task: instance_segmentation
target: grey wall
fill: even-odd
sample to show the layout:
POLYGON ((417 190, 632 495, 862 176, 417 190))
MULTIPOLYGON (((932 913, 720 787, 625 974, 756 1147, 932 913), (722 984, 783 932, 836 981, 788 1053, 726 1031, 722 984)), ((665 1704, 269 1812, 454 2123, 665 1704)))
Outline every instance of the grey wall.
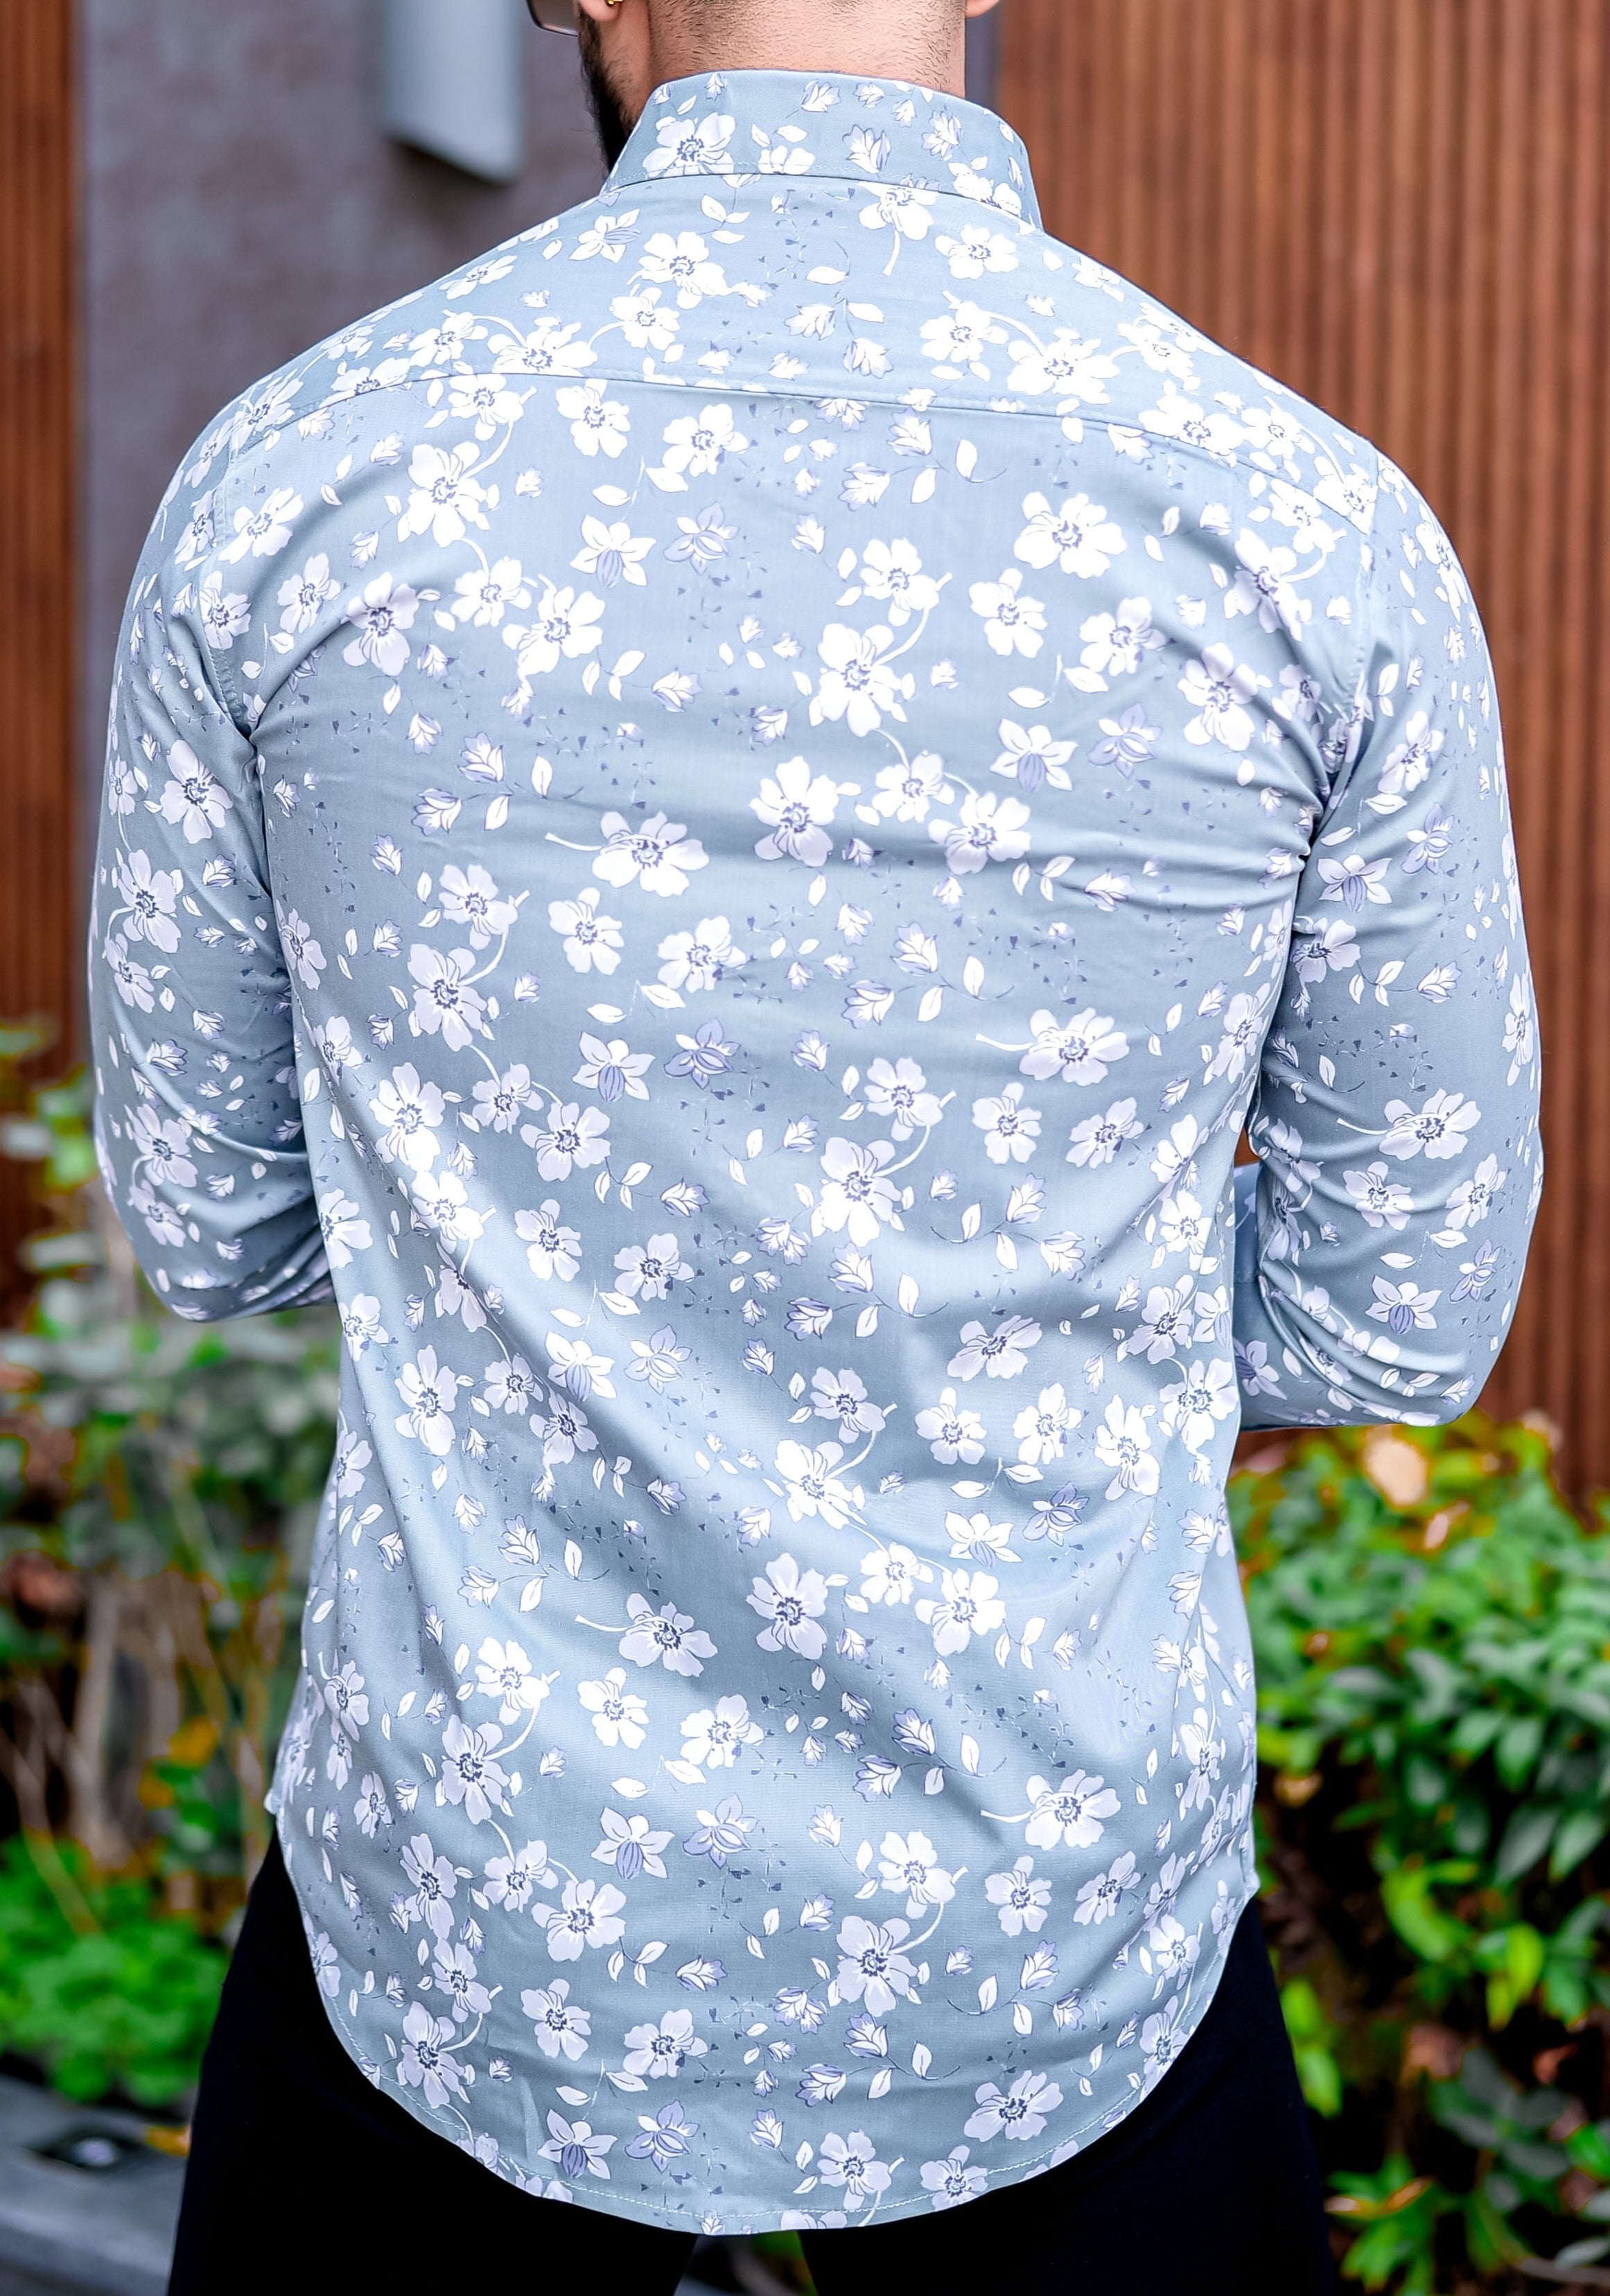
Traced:
POLYGON ((125 590, 150 517, 180 455, 214 413, 237 391, 327 332, 596 190, 602 175, 571 43, 532 33, 525 50, 531 102, 529 168, 518 184, 495 189, 388 143, 374 126, 377 0, 82 0, 86 399, 83 674, 87 770, 97 775, 103 700, 125 590))

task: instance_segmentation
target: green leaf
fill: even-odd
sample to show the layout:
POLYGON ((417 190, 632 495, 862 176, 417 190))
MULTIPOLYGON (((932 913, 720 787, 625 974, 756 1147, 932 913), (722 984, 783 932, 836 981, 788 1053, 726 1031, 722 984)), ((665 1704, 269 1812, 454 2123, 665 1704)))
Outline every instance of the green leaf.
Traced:
POLYGON ((1501 1843, 1496 1863, 1496 1878, 1501 1882, 1513 1882, 1532 1870, 1543 1857, 1553 1837, 1559 1815, 1557 1810, 1524 1806, 1512 1816, 1501 1843))
POLYGON ((1610 1815, 1594 1809, 1571 1811, 1561 1820, 1549 1857, 1549 1878, 1557 1882, 1567 1877, 1594 1850, 1610 1828, 1610 1815))
POLYGON ((1546 1717, 1532 1713, 1511 1721, 1504 1727, 1495 1748, 1495 1763, 1503 1784, 1513 1792, 1523 1788, 1532 1770, 1543 1743, 1546 1728, 1546 1717))
POLYGON ((1610 2185, 1610 2123, 1602 2122, 1589 2124, 1573 2132, 1565 2141, 1565 2149, 1572 2162, 1600 2184, 1610 2185))
MULTIPOLYGON (((1383 1904, 1393 1928, 1416 1954, 1433 1964, 1445 1961, 1466 1947, 1474 1935, 1467 1925, 1444 1912, 1435 1902, 1431 1893, 1438 1878, 1450 1878, 1446 1866, 1440 1867, 1401 1868, 1384 1876, 1381 1885, 1383 1904)), ((1471 1871, 1461 1865, 1458 1878, 1472 1879, 1471 1871)))

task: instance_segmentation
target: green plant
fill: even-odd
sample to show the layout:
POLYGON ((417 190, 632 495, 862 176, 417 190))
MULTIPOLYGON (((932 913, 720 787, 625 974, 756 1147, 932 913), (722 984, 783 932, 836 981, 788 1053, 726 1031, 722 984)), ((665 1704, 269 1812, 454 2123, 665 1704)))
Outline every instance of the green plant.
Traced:
POLYGON ((1446 1431, 1376 1431, 1304 1437, 1268 1448, 1230 1490, 1260 1674, 1261 1856, 1287 2018, 1308 2100, 1327 2120, 1337 2222, 1356 2232, 1343 2270, 1368 2288, 1421 2292, 1500 2284, 1513 2264, 1610 2220, 1610 1535, 1568 1506, 1553 1480, 1547 1433, 1472 1417, 1446 1431))
POLYGON ((59 1853, 59 1872, 46 1880, 22 1839, 0 1846, 0 2047, 37 2060, 65 2095, 89 2102, 117 2091, 146 2107, 160 2109, 179 2103, 194 2085, 226 1964, 225 1953, 200 1938, 191 1922, 160 1915, 144 1880, 97 1878, 77 1845, 66 1844, 59 1853), (64 1877, 77 1918, 70 1919, 61 1899, 64 1877))
POLYGON ((28 1089, 17 1064, 40 1049, 37 1031, 0 1030, 0 1151, 30 1168, 43 1226, 23 1248, 36 1285, 17 1329, 0 1336, 0 1779, 11 1788, 21 1838, 0 1854, 0 2046, 32 2056, 76 2096, 120 2087, 141 2102, 175 2102, 193 2079, 224 1963, 209 1939, 235 1915, 268 1834, 261 1797, 295 1674, 295 1636, 307 1552, 334 1439, 338 1336, 328 1313, 270 1317, 201 1331, 177 1321, 147 1292, 99 1193, 82 1078, 28 1089))

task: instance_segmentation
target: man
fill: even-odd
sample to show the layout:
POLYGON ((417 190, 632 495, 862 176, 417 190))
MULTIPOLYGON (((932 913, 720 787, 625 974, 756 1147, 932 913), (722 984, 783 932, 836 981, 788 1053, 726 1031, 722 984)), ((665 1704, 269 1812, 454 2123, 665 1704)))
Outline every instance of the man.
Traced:
POLYGON ((1426 506, 1371 449, 1040 230, 1022 146, 961 90, 963 0, 579 0, 584 57, 615 168, 600 198, 300 358, 232 408, 175 480, 136 580, 118 676, 93 939, 102 1139, 108 1177, 161 1296, 201 1319, 335 1297, 346 1340, 340 1449, 313 1561, 302 1682, 272 1786, 279 1845, 256 1887, 203 2081, 175 2290, 275 2284, 316 2257, 325 2278, 673 2288, 696 2234, 801 2227, 822 2296, 891 2285, 1029 2292, 1320 2289, 1328 2269, 1318 2185, 1253 1898, 1253 1682, 1223 1491, 1236 1427, 1449 1419, 1475 1398, 1509 1318, 1540 1177, 1531 997, 1491 670, 1467 588, 1426 506), (1261 1164, 1233 1184, 1244 1122, 1261 1164))

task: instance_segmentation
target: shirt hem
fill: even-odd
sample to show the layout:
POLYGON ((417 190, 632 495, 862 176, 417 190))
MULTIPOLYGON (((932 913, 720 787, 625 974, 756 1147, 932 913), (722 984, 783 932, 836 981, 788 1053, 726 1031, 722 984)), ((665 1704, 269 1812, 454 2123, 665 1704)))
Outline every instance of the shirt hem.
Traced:
MULTIPOLYGON (((707 2195, 702 2205, 687 2208, 657 2207, 613 2190, 606 2194, 579 2185, 565 2185, 563 2205, 575 2205, 608 2217, 625 2218, 666 2232, 739 2237, 789 2230, 810 2231, 812 2216, 841 2213, 833 2208, 751 2206, 726 2195, 707 2195)), ((998 2174, 987 2158, 978 2164, 990 2169, 990 2181, 979 2199, 1006 2192, 1088 2150, 1085 2140, 1093 2128, 1103 2136, 1121 2127, 1136 2109, 1160 2088, 1201 2026, 1219 1991, 1236 1928, 1256 1901, 1256 1889, 1245 1893, 1220 1939, 1218 1953, 1187 2018, 1181 2020, 1181 2047, 1157 2084, 1135 2093, 1115 2120, 1107 2110, 1094 2115, 1025 2160, 1012 2162, 1010 2174, 998 2174)), ((935 2213, 931 2197, 920 2193, 891 2206, 844 2216, 843 2225, 820 2228, 836 2230, 886 2225, 935 2213)), ((418 2095, 402 2084, 382 2080, 373 2084, 430 2134, 460 2150, 459 2140, 431 2115, 418 2095)), ((360 2071, 373 2061, 348 2029, 338 1999, 316 1988, 335 2035, 360 2071)), ((276 1819, 286 1868, 300 1909, 302 1902, 294 1861, 294 1844, 276 1819)), ((513 2178, 472 2155, 489 2174, 511 2185, 513 2178)))

